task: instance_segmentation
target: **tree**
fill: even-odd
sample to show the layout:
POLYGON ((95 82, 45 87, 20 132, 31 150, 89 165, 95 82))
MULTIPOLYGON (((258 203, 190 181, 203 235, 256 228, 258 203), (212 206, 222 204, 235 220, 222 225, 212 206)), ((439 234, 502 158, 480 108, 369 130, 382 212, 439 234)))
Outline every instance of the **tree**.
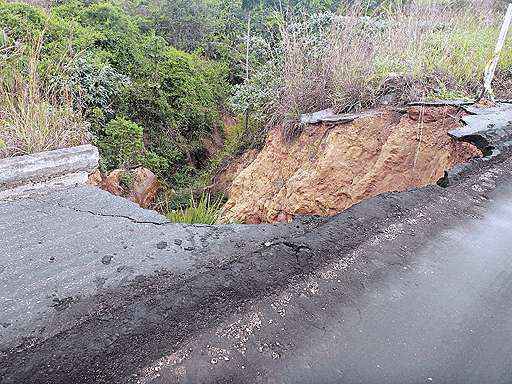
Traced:
MULTIPOLYGON (((245 80, 249 81, 250 72, 249 65, 250 44, 251 34, 251 20, 252 12, 255 7, 260 4, 260 0, 242 0, 242 8, 245 12, 247 21, 246 38, 246 45, 245 68, 245 80)), ((250 112, 248 106, 245 112, 245 121, 244 123, 245 127, 246 132, 248 128, 249 116, 250 112)))

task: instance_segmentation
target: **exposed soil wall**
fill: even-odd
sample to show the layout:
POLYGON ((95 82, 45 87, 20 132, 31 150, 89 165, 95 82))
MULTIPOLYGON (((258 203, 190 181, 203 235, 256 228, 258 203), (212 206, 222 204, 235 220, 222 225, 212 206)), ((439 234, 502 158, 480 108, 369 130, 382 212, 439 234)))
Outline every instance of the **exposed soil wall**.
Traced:
POLYGON ((224 208, 221 222, 259 223, 291 221, 295 215, 334 215, 362 200, 388 191, 402 191, 435 183, 443 177, 445 171, 476 156, 480 156, 481 152, 470 144, 457 141, 449 137, 447 132, 461 125, 460 118, 464 112, 455 107, 444 106, 440 107, 410 107, 405 114, 389 109, 379 110, 377 114, 366 116, 344 124, 319 124, 306 126, 298 138, 289 143, 284 140, 279 129, 270 132, 264 147, 255 159, 235 177, 229 191, 229 199, 224 208))
POLYGON ((220 192, 229 194, 229 190, 232 185, 235 178, 247 167, 255 160, 258 154, 258 150, 253 148, 246 151, 240 156, 230 160, 224 168, 219 172, 215 176, 213 180, 213 184, 210 190, 215 193, 220 192))

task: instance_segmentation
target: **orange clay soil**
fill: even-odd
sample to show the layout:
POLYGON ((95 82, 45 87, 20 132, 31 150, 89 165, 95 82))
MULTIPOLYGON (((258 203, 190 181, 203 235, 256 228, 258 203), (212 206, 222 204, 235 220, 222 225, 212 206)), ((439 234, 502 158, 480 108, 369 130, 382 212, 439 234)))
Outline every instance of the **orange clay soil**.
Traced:
POLYGON ((362 200, 389 191, 402 191, 435 183, 444 176, 444 172, 459 163, 463 163, 476 156, 481 156, 481 152, 470 144, 456 141, 448 136, 447 132, 460 126, 459 118, 462 112, 452 107, 410 107, 405 114, 387 109, 378 110, 379 114, 359 118, 350 123, 330 125, 323 124, 306 126, 298 137, 291 142, 284 140, 279 128, 270 132, 264 147, 248 165, 236 174, 228 191, 229 198, 223 209, 220 222, 262 223, 291 221, 295 215, 334 215, 362 200))

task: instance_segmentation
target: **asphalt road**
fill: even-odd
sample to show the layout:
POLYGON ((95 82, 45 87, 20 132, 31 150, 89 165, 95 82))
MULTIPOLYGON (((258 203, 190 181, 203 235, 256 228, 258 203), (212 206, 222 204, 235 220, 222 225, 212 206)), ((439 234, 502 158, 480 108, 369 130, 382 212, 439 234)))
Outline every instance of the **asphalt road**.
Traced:
POLYGON ((164 218, 93 188, 80 188, 31 199, 0 203, 0 235, 3 243, 0 258, 0 383, 15 383, 269 383, 512 383, 512 159, 504 154, 492 160, 475 161, 446 188, 432 186, 397 194, 388 194, 360 203, 334 218, 305 218, 288 225, 248 226, 184 226, 167 223, 164 218))
MULTIPOLYGON (((159 368, 158 377, 143 382, 158 383, 181 382, 213 382, 318 383, 512 383, 512 192, 493 204, 491 210, 480 219, 462 224, 439 234, 419 250, 414 261, 382 266, 384 276, 375 282, 367 281, 362 292, 345 299, 353 291, 338 292, 335 282, 325 282, 319 277, 300 291, 292 290, 252 308, 262 324, 255 329, 252 350, 242 355, 233 352, 233 346, 217 336, 229 334, 230 324, 237 324, 235 318, 197 342, 189 344, 182 350, 202 351, 192 353, 182 365, 171 364, 169 368, 159 368), (272 315, 274 303, 282 304, 283 319, 272 315), (178 379, 180 372, 187 372, 183 379, 178 379)), ((337 279, 325 273, 324 279, 337 279)))
MULTIPOLYGON (((491 195, 483 193, 482 197, 487 203, 464 213, 468 218, 443 228, 425 240, 421 235, 422 222, 436 219, 419 215, 391 228, 388 233, 369 240, 361 254, 358 250, 344 258, 345 262, 329 265, 284 291, 253 304, 244 316, 234 316, 146 369, 139 377, 140 383, 339 383, 462 383, 512 383, 512 188, 509 182, 491 195), (409 259, 410 245, 403 235, 420 238, 421 242, 409 259)), ((446 211, 446 219, 451 219, 451 213, 446 211)))

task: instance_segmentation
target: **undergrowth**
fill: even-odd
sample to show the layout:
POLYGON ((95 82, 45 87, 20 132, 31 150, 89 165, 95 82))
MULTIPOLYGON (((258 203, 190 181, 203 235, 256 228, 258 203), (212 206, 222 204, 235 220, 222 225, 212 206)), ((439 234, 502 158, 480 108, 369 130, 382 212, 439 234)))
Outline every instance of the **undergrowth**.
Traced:
MULTIPOLYGON (((261 70, 266 73, 257 73, 234 95, 243 99, 244 92, 251 89, 251 95, 260 95, 252 89, 257 87, 262 76, 268 80, 264 82, 267 91, 252 105, 261 105, 268 128, 282 124, 290 137, 301 128, 298 124, 300 114, 331 108, 339 112, 350 112, 374 107, 383 104, 399 104, 414 100, 428 98, 475 98, 480 91, 484 69, 491 58, 503 17, 503 11, 498 12, 490 1, 469 1, 458 4, 452 1, 414 1, 396 8, 385 7, 369 16, 360 6, 348 7, 345 13, 312 14, 280 27, 280 43, 272 66, 268 62, 261 70), (267 74, 270 67, 275 68, 275 73, 267 74)), ((505 98, 512 96, 511 87, 502 85, 509 81, 512 70, 512 41, 508 38, 498 66, 495 82, 498 96, 505 98)))
POLYGON ((203 193, 197 200, 191 193, 189 201, 186 207, 180 207, 174 210, 169 211, 166 216, 170 221, 178 223, 201 224, 215 224, 215 223, 219 217, 220 211, 223 204, 223 199, 214 199, 208 194, 203 193))
POLYGON ((80 112, 73 109, 73 96, 62 88, 55 89, 52 85, 41 80, 38 73, 43 37, 43 33, 34 38, 34 43, 30 45, 4 45, 0 47, 0 67, 5 75, 0 76, 0 157, 22 155, 83 144, 90 140, 88 129, 89 125, 80 112), (23 55, 27 60, 18 60, 23 55))

